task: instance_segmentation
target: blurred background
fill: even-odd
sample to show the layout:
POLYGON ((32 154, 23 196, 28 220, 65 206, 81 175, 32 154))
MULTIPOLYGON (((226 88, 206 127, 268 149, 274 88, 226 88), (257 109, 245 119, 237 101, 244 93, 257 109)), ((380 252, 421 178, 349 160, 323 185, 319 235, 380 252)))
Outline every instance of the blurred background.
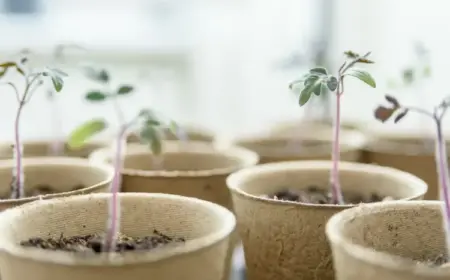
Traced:
MULTIPOLYGON (((377 89, 370 89, 358 81, 349 81, 343 101, 345 119, 362 121, 375 128, 400 130, 417 127, 421 120, 413 115, 398 125, 382 125, 373 120, 373 110, 387 92, 398 96, 404 103, 431 106, 450 92, 447 88, 450 40, 445 35, 446 26, 450 21, 446 13, 450 4, 443 0, 398 0, 394 1, 382 0, 286 0, 270 1, 242 0, 238 1, 172 0, 95 0, 0 0, 0 52, 5 61, 24 47, 34 51, 33 62, 39 64, 50 64, 53 47, 59 43, 77 43, 88 50, 68 52, 65 64, 60 67, 70 74, 66 88, 57 98, 63 130, 67 134, 79 123, 92 117, 98 116, 115 118, 114 111, 108 102, 101 104, 89 104, 82 99, 87 89, 95 89, 96 85, 85 79, 77 68, 81 63, 88 62, 107 68, 111 72, 113 84, 133 83, 138 91, 121 101, 129 117, 143 107, 152 107, 182 123, 198 124, 222 134, 248 133, 266 128, 278 121, 300 118, 317 110, 299 108, 296 98, 288 89, 288 84, 309 67, 320 64, 336 70, 343 58, 342 52, 349 49, 359 52, 371 51, 376 64, 369 66, 378 83, 377 89), (418 80, 406 87, 402 81, 404 70, 426 61, 430 66, 432 77, 418 80), (418 49, 428 49, 427 55, 418 56, 418 49)), ((35 95, 24 112, 22 132, 24 138, 38 138, 52 136, 52 110, 44 91, 35 95)), ((0 138, 11 139, 13 118, 17 105, 13 92, 5 86, 0 103, 0 138)))

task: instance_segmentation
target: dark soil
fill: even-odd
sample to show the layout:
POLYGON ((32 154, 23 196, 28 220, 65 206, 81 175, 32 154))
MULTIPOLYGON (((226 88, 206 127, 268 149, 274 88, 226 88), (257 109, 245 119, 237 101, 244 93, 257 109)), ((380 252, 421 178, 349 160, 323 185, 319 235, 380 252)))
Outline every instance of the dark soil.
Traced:
MULTIPOLYGON (((62 234, 59 238, 41 238, 37 237, 21 242, 21 246, 40 248, 46 250, 57 250, 75 252, 86 252, 101 253, 103 246, 103 236, 96 234, 92 234, 90 235, 68 237, 64 237, 62 234)), ((185 239, 181 238, 173 238, 154 230, 153 235, 149 236, 136 238, 121 234, 119 236, 117 240, 116 252, 137 251, 147 251, 161 247, 170 244, 185 242, 185 239)))
MULTIPOLYGON (((285 188, 273 194, 265 196, 272 199, 279 200, 297 202, 315 204, 333 204, 331 198, 331 194, 328 190, 326 191, 315 186, 310 186, 304 190, 301 190, 285 188)), ((344 194, 344 199, 346 204, 351 204, 368 203, 384 201, 393 200, 393 197, 383 197, 373 192, 370 196, 364 197, 360 195, 354 194, 344 194)))
MULTIPOLYGON (((50 194, 57 193, 51 185, 41 184, 43 185, 38 185, 25 193, 26 197, 30 197, 50 194)), ((81 184, 77 185, 76 185, 70 190, 73 191, 85 188, 85 186, 81 184)), ((9 199, 12 197, 8 194, 6 195, 1 196, 0 199, 9 199)))

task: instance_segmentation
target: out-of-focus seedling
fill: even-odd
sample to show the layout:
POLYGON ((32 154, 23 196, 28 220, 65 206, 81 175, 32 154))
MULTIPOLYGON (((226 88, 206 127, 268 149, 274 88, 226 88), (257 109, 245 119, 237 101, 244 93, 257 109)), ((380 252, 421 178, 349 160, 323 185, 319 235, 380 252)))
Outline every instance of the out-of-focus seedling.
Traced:
POLYGON ((335 118, 333 124, 334 133, 333 134, 332 157, 333 165, 330 177, 332 200, 334 204, 343 204, 344 202, 339 180, 340 140, 341 99, 344 92, 344 79, 347 77, 354 77, 362 81, 375 89, 376 83, 372 76, 366 71, 355 66, 362 64, 370 64, 375 63, 369 59, 370 52, 364 55, 360 55, 352 51, 345 52, 346 60, 340 67, 336 75, 330 74, 324 67, 317 67, 310 69, 308 73, 302 76, 302 78, 293 82, 289 85, 290 89, 296 92, 300 92, 299 97, 299 102, 300 106, 304 106, 309 101, 313 95, 319 96, 328 90, 335 93, 336 99, 335 118))
POLYGON ((437 174, 440 187, 440 197, 443 202, 443 208, 444 226, 447 248, 450 254, 450 201, 449 190, 450 186, 448 160, 447 159, 446 144, 442 129, 443 125, 442 124, 444 116, 445 116, 450 105, 450 98, 445 98, 439 105, 435 106, 432 111, 428 111, 419 107, 405 106, 398 101, 395 97, 386 94, 385 98, 390 106, 381 106, 377 107, 374 113, 376 119, 382 122, 385 122, 390 119, 394 118, 394 123, 398 122, 408 115, 410 112, 417 113, 430 118, 434 123, 436 133, 435 134, 435 157, 437 170, 437 174))
POLYGON ((10 71, 15 71, 23 80, 23 86, 14 82, 6 82, 5 84, 11 87, 15 93, 18 105, 14 122, 14 135, 13 154, 14 166, 12 171, 11 194, 11 198, 16 199, 24 197, 24 175, 22 162, 23 152, 23 147, 20 135, 20 120, 24 107, 30 100, 37 89, 44 83, 45 79, 50 80, 56 92, 60 92, 63 88, 64 82, 64 78, 68 75, 59 69, 46 67, 44 70, 37 71, 28 67, 28 59, 26 56, 22 55, 18 61, 8 61, 0 64, 0 78, 10 71))
MULTIPOLYGON (((131 131, 135 131, 136 127, 140 134, 141 141, 148 144, 154 155, 160 155, 162 148, 162 140, 163 130, 168 129, 177 136, 179 129, 175 122, 171 121, 164 121, 153 112, 147 109, 143 109, 131 121, 122 124, 117 135, 114 162, 114 176, 110 186, 111 198, 109 205, 109 216, 104 247, 104 251, 112 252, 115 250, 117 237, 119 232, 120 212, 119 208, 118 195, 121 185, 121 172, 123 164, 123 156, 125 153, 126 143, 125 145, 127 134, 131 131)), ((90 138, 96 134, 101 132, 107 128, 107 121, 103 119, 95 119, 85 123, 72 132, 68 142, 70 147, 77 148, 81 146, 90 138)))

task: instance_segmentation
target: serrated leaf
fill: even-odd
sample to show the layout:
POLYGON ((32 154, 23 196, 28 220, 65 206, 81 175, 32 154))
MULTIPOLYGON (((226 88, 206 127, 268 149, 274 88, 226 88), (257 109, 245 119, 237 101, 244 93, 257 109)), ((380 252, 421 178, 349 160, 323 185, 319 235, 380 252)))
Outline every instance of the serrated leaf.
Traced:
POLYGON ((374 79, 369 72, 366 71, 362 69, 351 68, 353 69, 349 69, 345 74, 345 76, 352 76, 360 80, 370 86, 374 88, 376 88, 376 83, 374 79))
POLYGON ((338 81, 336 77, 332 76, 330 76, 327 80, 327 86, 330 91, 334 91, 336 90, 338 85, 338 81))
POLYGON ((397 110, 394 108, 388 108, 383 106, 379 106, 375 111, 374 114, 375 118, 380 121, 383 122, 387 121, 394 113, 397 110))
POLYGON ((53 85, 54 88, 56 92, 60 92, 62 90, 64 83, 63 79, 59 76, 55 75, 52 75, 51 78, 53 85))
POLYGON ((318 67, 310 69, 310 73, 313 74, 328 75, 326 68, 321 67, 318 67))
POLYGON ((397 123, 407 115, 408 111, 408 109, 406 109, 404 110, 397 115, 394 120, 394 123, 397 123))
POLYGON ((88 92, 85 96, 86 100, 96 102, 105 100, 108 96, 108 95, 102 92, 98 91, 90 91, 92 92, 88 92))
POLYGON ((129 93, 133 91, 134 89, 134 87, 130 85, 121 85, 117 91, 117 94, 122 95, 128 94, 129 93))
POLYGON ((144 126, 140 133, 140 137, 141 141, 149 145, 150 149, 151 149, 152 153, 157 155, 160 154, 162 149, 161 136, 159 132, 155 127, 151 126, 144 126))
POLYGON ((300 107, 306 104, 309 100, 311 96, 312 93, 318 89, 316 88, 321 86, 321 80, 317 78, 313 82, 309 82, 301 92, 299 100, 300 107))
POLYGON ((95 135, 101 132, 107 128, 107 123, 105 120, 101 119, 95 119, 87 122, 81 125, 74 130, 69 136, 68 143, 69 147, 73 148, 77 148, 82 147, 85 142, 90 138, 95 135))
POLYGON ((313 92, 316 96, 320 96, 322 94, 326 94, 327 88, 323 83, 320 83, 320 85, 316 87, 314 91, 313 92))

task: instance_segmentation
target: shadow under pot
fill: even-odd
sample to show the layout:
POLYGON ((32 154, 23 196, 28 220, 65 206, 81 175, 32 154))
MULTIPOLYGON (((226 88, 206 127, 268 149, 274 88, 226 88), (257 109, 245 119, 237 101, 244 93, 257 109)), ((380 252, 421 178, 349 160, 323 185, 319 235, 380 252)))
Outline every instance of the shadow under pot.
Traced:
MULTIPOLYGON (((260 157, 260 162, 265 163, 300 160, 328 160, 331 158, 332 146, 331 135, 317 134, 310 134, 309 136, 295 137, 277 137, 273 136, 251 137, 233 140, 233 144, 255 151, 260 157)), ((341 136, 340 155, 342 161, 349 161, 356 162, 360 160, 362 154, 362 150, 366 142, 366 138, 362 133, 355 131, 343 131, 341 136)))
MULTIPOLYGON (((60 153, 53 150, 53 142, 50 140, 31 140, 27 141, 23 141, 24 157, 47 157, 45 156, 53 157, 57 156, 68 157, 72 157, 87 158, 92 151, 109 146, 108 142, 104 141, 90 141, 81 148, 77 149, 71 149, 65 142, 63 151, 60 153)), ((13 152, 11 143, 0 143, 0 159, 9 159, 13 157, 13 152)))
MULTIPOLYGON (((215 203, 232 210, 232 201, 226 183, 226 177, 233 172, 246 167, 258 164, 258 155, 252 151, 237 147, 231 147, 219 148, 209 143, 192 141, 185 142, 179 141, 163 141, 163 155, 155 157, 146 145, 129 144, 125 156, 122 174, 122 192, 144 192, 173 194, 197 198, 215 203)), ((111 163, 111 150, 103 149, 93 153, 90 158, 93 162, 104 163, 111 163)), ((238 242, 237 234, 233 233, 227 257, 227 273, 224 278, 228 280, 228 274, 230 270, 232 254, 238 242)))
MULTIPOLYGON (((186 135, 180 135, 182 136, 186 136, 188 141, 194 141, 213 142, 215 138, 215 134, 212 132, 206 129, 194 126, 188 126, 184 128, 184 131, 186 135)), ((132 133, 127 137, 127 142, 130 143, 138 143, 140 142, 138 134, 132 133)), ((187 140, 185 139, 178 139, 178 137, 169 132, 168 131, 165 135, 165 140, 170 140, 174 141, 181 140, 187 140)))
POLYGON ((409 201, 403 202, 376 203, 362 206, 343 211, 332 217, 326 225, 326 233, 332 247, 334 264, 336 273, 336 280, 442 280, 450 279, 450 266, 445 264, 448 260, 445 238, 442 223, 442 203, 437 201, 409 201))
POLYGON ((427 189, 425 182, 410 174, 390 168, 357 163, 340 162, 340 179, 345 201, 350 204, 340 205, 329 204, 329 176, 332 165, 332 161, 297 161, 265 164, 241 170, 229 176, 227 183, 231 191, 235 209, 239 234, 243 243, 248 280, 287 280, 310 279, 332 280, 334 277, 331 252, 324 231, 327 220, 336 213, 348 208, 354 207, 356 203, 386 200, 402 200, 421 199, 427 189))
POLYGON ((372 136, 372 140, 368 142, 367 146, 364 152, 364 162, 391 167, 408 172, 417 176, 424 180, 428 185, 428 191, 425 195, 425 199, 430 200, 439 200, 439 193, 436 168, 434 139, 428 137, 424 134, 411 135, 405 134, 380 134, 372 136))
POLYGON ((0 217, 0 268, 2 280, 22 280, 26 279, 43 280, 106 280, 145 279, 149 278, 171 280, 221 280, 224 269, 224 261, 228 247, 230 233, 235 229, 235 219, 232 213, 223 207, 209 202, 191 198, 165 194, 152 194, 120 193, 121 231, 117 241, 117 250, 113 253, 106 253, 95 248, 102 248, 105 225, 108 218, 108 206, 111 194, 94 194, 38 201, 5 211, 0 217), (72 241, 72 246, 68 246, 68 241, 72 241))

